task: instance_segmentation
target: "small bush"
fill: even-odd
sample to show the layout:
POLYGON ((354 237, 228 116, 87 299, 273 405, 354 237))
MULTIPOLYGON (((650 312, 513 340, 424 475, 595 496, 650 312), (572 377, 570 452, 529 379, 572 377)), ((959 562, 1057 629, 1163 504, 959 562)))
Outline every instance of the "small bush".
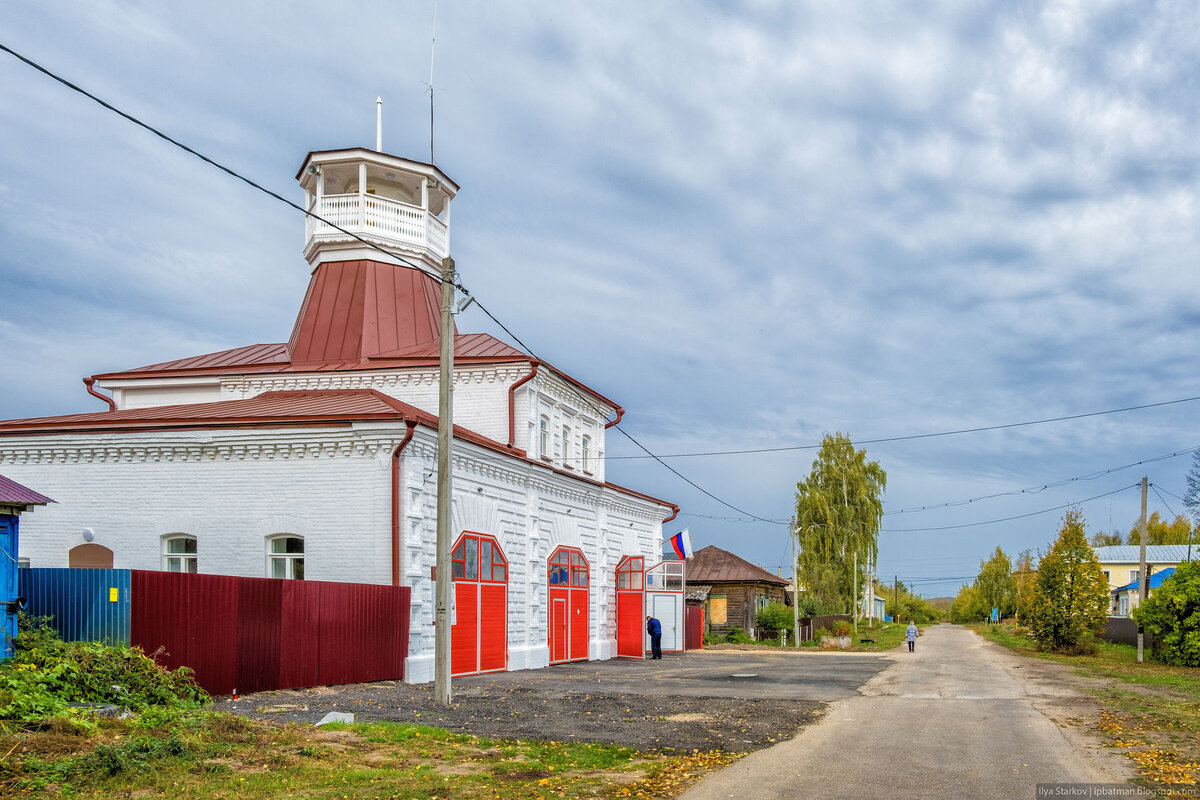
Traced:
POLYGON ((184 709, 201 707, 209 698, 195 682, 191 670, 184 668, 172 671, 161 667, 138 648, 83 642, 63 642, 46 620, 21 617, 19 624, 22 629, 13 642, 14 657, 0 664, 0 719, 28 722, 36 722, 49 717, 79 717, 79 713, 68 706, 70 702, 108 703, 140 712, 153 707, 184 709))
POLYGON ((764 608, 757 612, 755 622, 757 631, 764 638, 777 638, 780 631, 786 631, 790 634, 793 627, 793 611, 781 603, 771 602, 764 608))
POLYGON ((850 636, 853 631, 853 626, 848 620, 835 620, 833 623, 833 635, 840 637, 850 636))
POLYGON ((756 642, 754 638, 746 634, 743 629, 737 626, 733 626, 729 630, 725 638, 726 643, 741 644, 756 642))

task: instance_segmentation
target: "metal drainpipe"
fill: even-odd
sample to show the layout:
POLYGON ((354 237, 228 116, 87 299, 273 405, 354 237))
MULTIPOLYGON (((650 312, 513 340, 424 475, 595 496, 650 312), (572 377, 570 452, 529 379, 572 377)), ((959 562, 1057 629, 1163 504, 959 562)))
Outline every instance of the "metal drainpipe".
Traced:
POLYGON ((109 407, 109 411, 116 411, 117 409, 115 402, 111 397, 101 394, 93 388, 96 378, 83 378, 82 380, 85 385, 87 392, 91 395, 107 403, 109 407))
POLYGON ((616 417, 605 424, 604 428, 607 429, 619 424, 624 415, 625 411, 622 406, 616 406, 616 417))
POLYGON ((665 524, 675 519, 679 513, 680 509, 679 506, 672 504, 673 511, 671 515, 662 520, 662 524, 665 524))
POLYGON ((521 386, 536 376, 540 365, 540 361, 536 359, 530 359, 531 370, 528 374, 512 384, 509 388, 509 406, 508 410, 509 436, 507 444, 507 448, 513 448, 515 444, 515 391, 521 386))
POLYGON ((413 437, 418 423, 414 421, 405 419, 407 430, 405 436, 393 451, 391 461, 391 543, 392 585, 400 586, 400 456, 413 437))

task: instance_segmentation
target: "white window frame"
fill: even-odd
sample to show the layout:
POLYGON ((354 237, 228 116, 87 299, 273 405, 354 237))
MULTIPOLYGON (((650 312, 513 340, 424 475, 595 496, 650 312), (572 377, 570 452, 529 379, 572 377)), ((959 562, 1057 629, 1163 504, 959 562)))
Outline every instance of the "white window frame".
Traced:
POLYGON ((561 451, 562 449, 561 459, 564 464, 568 464, 570 460, 571 429, 569 425, 563 424, 562 429, 561 451))
POLYGON ((198 546, 197 537, 193 535, 180 533, 171 533, 163 536, 161 550, 163 571, 194 574, 198 572, 198 546), (172 551, 171 547, 173 542, 190 542, 193 546, 192 551, 172 551), (171 569, 172 561, 178 561, 180 569, 171 569))
POLYGON ((550 457, 550 449, 549 418, 544 414, 539 417, 538 441, 539 445, 539 456, 550 457))
POLYGON ((290 580, 298 579, 303 580, 305 576, 305 565, 306 549, 304 537, 291 533, 274 535, 266 539, 266 577, 290 580), (297 552, 276 551, 276 543, 283 543, 285 549, 287 540, 296 540, 300 542, 301 550, 297 552), (276 563, 283 564, 282 575, 276 575, 276 563), (300 566, 300 576, 296 576, 296 568, 297 562, 300 566))
POLYGON ((592 466, 591 461, 591 437, 584 434, 581 438, 581 466, 584 472, 590 472, 592 466))

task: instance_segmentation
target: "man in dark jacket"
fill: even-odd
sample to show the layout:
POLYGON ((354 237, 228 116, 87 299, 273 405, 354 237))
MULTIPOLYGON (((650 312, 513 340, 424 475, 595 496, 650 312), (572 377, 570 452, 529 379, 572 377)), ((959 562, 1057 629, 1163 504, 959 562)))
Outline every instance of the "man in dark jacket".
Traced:
POLYGON ((646 620, 646 629, 651 639, 652 659, 661 660, 662 656, 661 645, 662 632, 660 622, 651 615, 647 615, 646 620))

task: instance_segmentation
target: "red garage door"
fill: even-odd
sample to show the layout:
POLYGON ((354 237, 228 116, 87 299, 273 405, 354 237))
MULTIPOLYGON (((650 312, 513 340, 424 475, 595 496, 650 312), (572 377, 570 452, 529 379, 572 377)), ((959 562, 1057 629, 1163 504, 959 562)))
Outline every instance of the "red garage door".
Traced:
POLYGON ((451 557, 455 597, 455 618, 451 628, 451 671, 454 676, 506 670, 507 666, 507 562, 495 538, 486 534, 464 532, 455 545, 451 557))
POLYGON ((588 562, 578 548, 560 547, 553 552, 548 563, 548 592, 550 607, 548 639, 551 664, 588 659, 588 635, 589 627, 588 594, 590 572, 588 562))
POLYGON ((644 659, 645 615, 644 558, 639 556, 625 556, 617 568, 617 657, 644 659))

